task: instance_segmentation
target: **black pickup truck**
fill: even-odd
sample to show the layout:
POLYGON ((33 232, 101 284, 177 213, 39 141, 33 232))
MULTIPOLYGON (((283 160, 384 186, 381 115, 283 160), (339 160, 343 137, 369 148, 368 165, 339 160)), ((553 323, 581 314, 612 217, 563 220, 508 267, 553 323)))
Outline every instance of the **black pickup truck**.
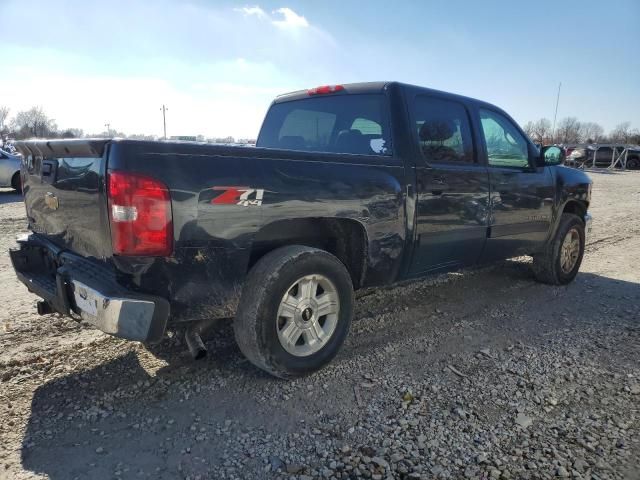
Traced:
POLYGON ((349 331, 354 301, 353 290, 521 255, 532 255, 535 277, 549 284, 567 284, 577 275, 591 221, 588 212, 592 184, 586 173, 561 166, 563 154, 558 147, 537 148, 507 114, 495 106, 469 98, 404 84, 379 82, 317 87, 276 97, 266 116, 255 147, 234 147, 193 143, 113 139, 35 140, 16 143, 23 156, 22 175, 29 230, 10 253, 18 278, 43 301, 38 302, 39 314, 59 313, 88 321, 106 333, 146 343, 158 342, 168 329, 186 328, 186 338, 194 357, 206 354, 199 333, 213 319, 234 317, 235 336, 244 355, 257 366, 279 377, 293 377, 318 369, 334 357, 349 331))

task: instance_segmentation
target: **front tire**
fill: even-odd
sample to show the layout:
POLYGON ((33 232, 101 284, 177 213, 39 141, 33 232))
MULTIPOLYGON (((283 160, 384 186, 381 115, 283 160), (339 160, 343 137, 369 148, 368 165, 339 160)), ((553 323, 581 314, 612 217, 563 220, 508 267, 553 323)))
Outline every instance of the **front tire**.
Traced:
POLYGON ((334 358, 348 334, 353 312, 353 289, 350 274, 340 260, 325 251, 305 246, 289 246, 274 250, 259 260, 248 274, 234 323, 235 338, 244 356, 258 367, 277 377, 290 378, 301 376, 320 369, 334 358))
POLYGON ((533 256, 533 270, 537 280, 543 283, 555 285, 562 285, 567 284, 574 280, 579 270, 583 258, 585 245, 585 229, 583 221, 575 214, 563 213, 560 219, 560 223, 555 235, 542 252, 533 256))

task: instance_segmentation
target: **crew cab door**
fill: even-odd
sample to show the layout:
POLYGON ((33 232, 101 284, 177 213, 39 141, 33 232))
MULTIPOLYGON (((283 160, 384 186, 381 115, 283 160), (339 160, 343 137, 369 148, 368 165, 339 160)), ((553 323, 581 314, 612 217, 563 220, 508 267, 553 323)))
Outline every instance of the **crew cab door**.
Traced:
POLYGON ((555 194, 553 175, 548 168, 536 166, 537 150, 510 118, 500 112, 486 108, 479 108, 478 113, 480 135, 488 168, 490 181, 490 205, 491 209, 487 244, 482 256, 482 261, 489 261, 501 258, 507 258, 537 251, 546 240, 551 224, 555 194))
POLYGON ((468 109, 463 104, 445 97, 418 95, 409 104, 412 130, 416 147, 415 160, 416 189, 417 197, 414 253, 409 271, 410 275, 418 275, 425 272, 450 269, 475 263, 480 256, 486 239, 489 201, 488 176, 486 166, 477 163, 468 109))

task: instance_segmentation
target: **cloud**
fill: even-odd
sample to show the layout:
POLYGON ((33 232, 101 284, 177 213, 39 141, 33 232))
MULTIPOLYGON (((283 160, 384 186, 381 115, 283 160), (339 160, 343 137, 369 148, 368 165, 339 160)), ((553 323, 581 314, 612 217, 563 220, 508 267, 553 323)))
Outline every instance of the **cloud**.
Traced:
POLYGON ((267 20, 276 27, 283 29, 295 29, 309 27, 309 23, 305 17, 297 13, 289 7, 282 7, 272 11, 272 15, 267 14, 260 6, 256 5, 252 6, 248 6, 232 9, 236 12, 242 13, 246 17, 255 17, 261 20, 267 20))
POLYGON ((260 7, 256 5, 257 6, 247 6, 239 8, 234 8, 234 11, 242 13, 246 16, 255 16, 262 19, 268 17, 267 13, 260 7))
POLYGON ((273 24, 280 28, 293 28, 308 27, 309 23, 305 17, 298 14, 290 8, 286 7, 282 7, 272 12, 274 14, 280 14, 282 17, 282 19, 272 20, 273 24))

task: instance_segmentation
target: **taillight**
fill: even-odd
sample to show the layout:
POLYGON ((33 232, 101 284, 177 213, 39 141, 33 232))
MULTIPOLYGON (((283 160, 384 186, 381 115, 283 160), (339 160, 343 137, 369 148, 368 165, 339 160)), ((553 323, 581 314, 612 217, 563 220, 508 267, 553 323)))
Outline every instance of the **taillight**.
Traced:
POLYGON ((146 176, 125 172, 113 171, 108 173, 107 182, 109 215, 111 229, 112 247, 114 255, 141 256, 170 256, 173 250, 173 231, 171 205, 169 190, 162 182, 146 176))
POLYGON ((308 95, 327 94, 339 92, 345 90, 343 85, 324 85, 326 86, 321 86, 310 89, 307 91, 308 95))

